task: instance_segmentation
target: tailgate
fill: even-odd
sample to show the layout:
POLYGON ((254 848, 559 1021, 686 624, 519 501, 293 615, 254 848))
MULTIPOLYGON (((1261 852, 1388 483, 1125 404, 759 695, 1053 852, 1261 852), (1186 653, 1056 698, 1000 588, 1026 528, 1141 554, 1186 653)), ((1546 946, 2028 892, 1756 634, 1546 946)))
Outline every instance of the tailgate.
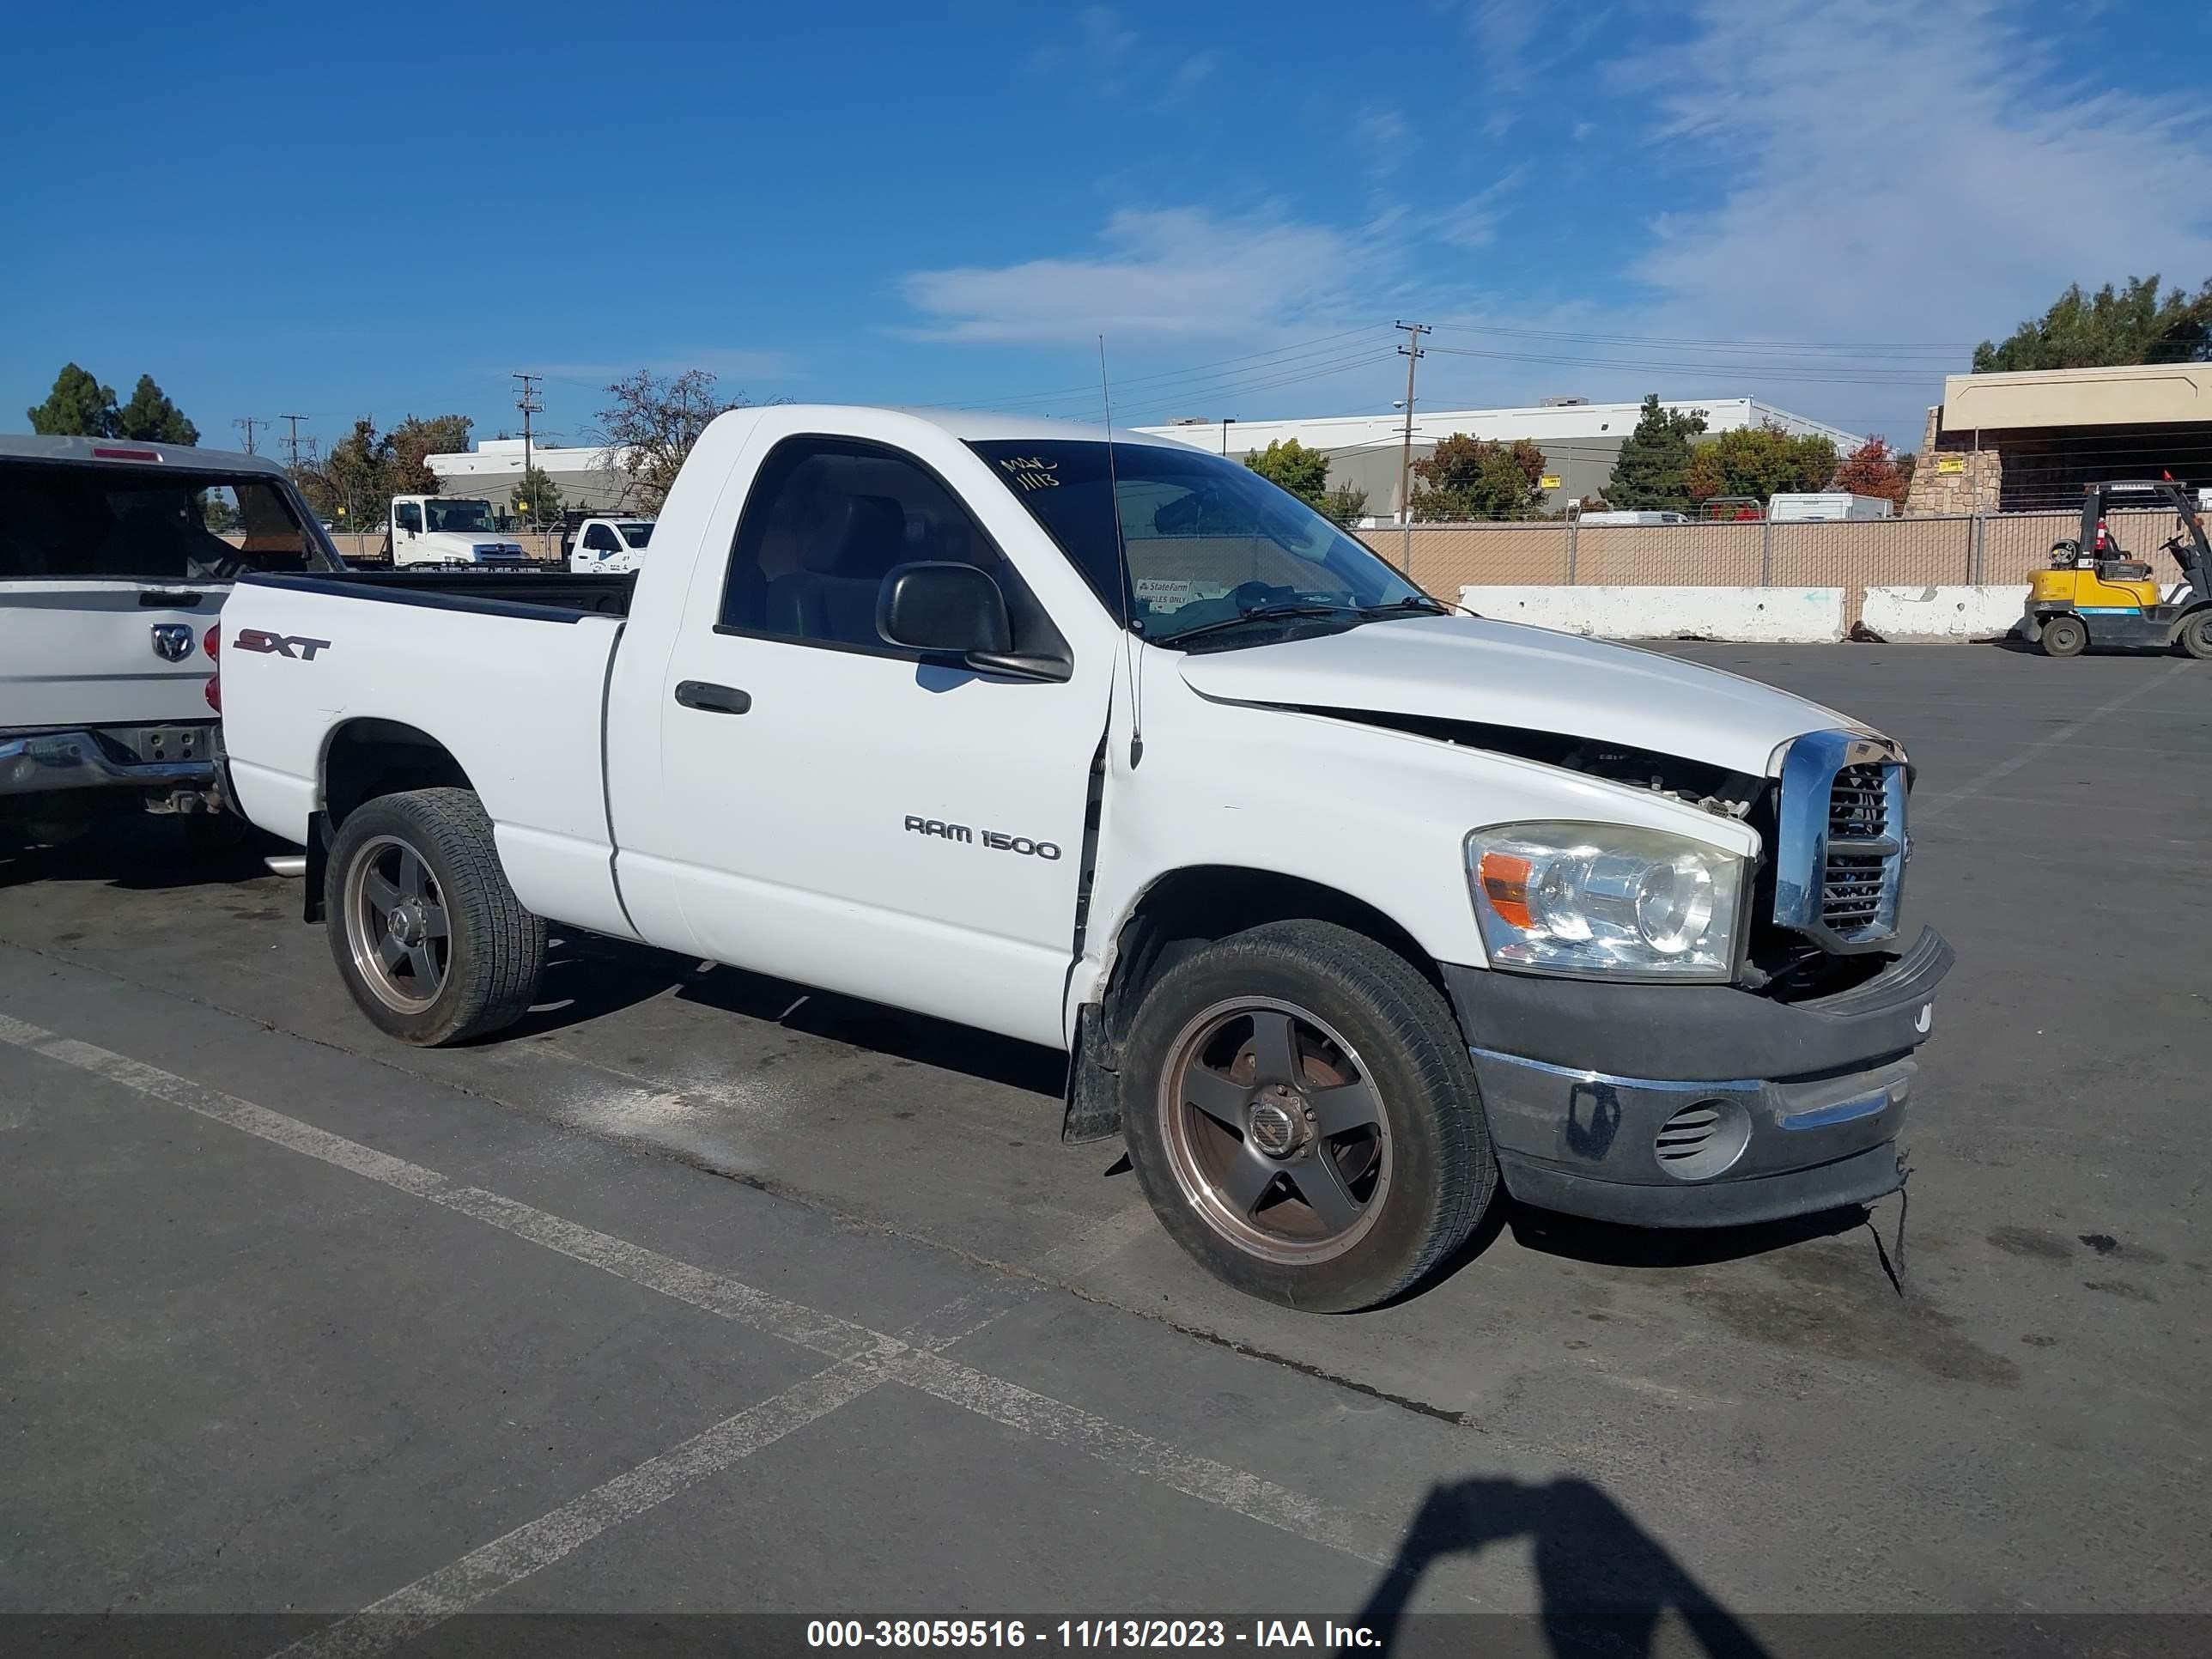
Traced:
POLYGON ((214 714, 204 697, 205 683, 215 670, 203 643, 229 591, 228 583, 198 580, 167 582, 106 579, 66 580, 0 580, 0 728, 212 720, 214 714))

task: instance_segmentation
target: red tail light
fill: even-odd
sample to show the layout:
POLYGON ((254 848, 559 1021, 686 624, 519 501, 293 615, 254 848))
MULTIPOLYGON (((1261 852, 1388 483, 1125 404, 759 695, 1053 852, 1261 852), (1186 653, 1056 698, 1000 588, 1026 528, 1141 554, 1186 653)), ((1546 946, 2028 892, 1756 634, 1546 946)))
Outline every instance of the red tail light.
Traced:
POLYGON ((208 704, 212 710, 219 714, 222 711, 222 702, 219 675, 213 675, 209 678, 204 689, 204 695, 208 704))
POLYGON ((212 662, 218 658, 220 641, 220 624, 208 628, 203 638, 203 649, 212 662))
MULTIPOLYGON (((204 694, 210 708, 220 714, 222 708, 219 669, 216 673, 211 674, 205 684, 204 694)), ((212 663, 218 659, 220 642, 220 623, 207 629, 203 639, 203 647, 212 663)))

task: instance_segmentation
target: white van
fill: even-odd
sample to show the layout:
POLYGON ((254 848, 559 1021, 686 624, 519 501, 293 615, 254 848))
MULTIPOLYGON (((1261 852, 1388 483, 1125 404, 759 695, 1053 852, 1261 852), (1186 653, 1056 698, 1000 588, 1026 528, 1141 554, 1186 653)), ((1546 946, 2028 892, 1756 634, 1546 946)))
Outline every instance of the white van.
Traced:
POLYGON ((1777 494, 1771 498, 1768 517, 1771 522, 1829 522, 1868 520, 1890 518, 1895 514, 1894 504, 1886 498, 1862 495, 1842 492, 1777 494))
POLYGON ((1620 510, 1608 509, 1579 514, 1578 523, 1588 526, 1657 526, 1686 524, 1689 521, 1686 514, 1679 512, 1659 510, 1620 510))

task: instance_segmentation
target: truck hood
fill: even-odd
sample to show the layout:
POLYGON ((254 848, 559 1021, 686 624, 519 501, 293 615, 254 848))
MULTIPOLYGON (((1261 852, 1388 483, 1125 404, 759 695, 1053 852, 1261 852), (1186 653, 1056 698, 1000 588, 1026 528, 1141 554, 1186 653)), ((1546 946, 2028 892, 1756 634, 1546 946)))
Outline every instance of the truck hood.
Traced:
POLYGON ((1754 776, 1768 775, 1770 759, 1786 740, 1818 729, 1870 729, 1828 708, 1735 675, 1653 653, 1522 625, 1464 617, 1425 617, 1367 623, 1342 632, 1261 647, 1185 654, 1180 667, 1185 681, 1202 696, 1234 702, 1443 719, 1565 734, 1711 764, 1754 776))

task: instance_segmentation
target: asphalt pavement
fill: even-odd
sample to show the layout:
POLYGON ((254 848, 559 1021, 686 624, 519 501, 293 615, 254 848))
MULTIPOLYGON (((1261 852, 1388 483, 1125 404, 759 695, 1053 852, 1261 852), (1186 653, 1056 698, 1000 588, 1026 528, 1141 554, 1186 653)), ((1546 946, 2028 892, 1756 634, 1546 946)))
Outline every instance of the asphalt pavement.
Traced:
POLYGON ((350 1006, 291 884, 244 857, 195 857, 151 820, 67 851, 0 862, 0 1610, 21 1614, 252 1613, 261 1648, 381 1653, 485 1612, 1279 1618, 1613 1608, 1717 1652, 1717 1638, 1790 1648, 1786 1613, 2210 1613, 2204 1114, 2211 1096, 2212 666, 2160 657, 2053 660, 1992 647, 1680 647, 1669 649, 1810 696, 1898 736, 1918 767, 1907 920, 1935 923, 1957 947, 1908 1125, 1910 1204, 1720 1236, 1641 1233, 1511 1210, 1438 1282, 1389 1309, 1335 1318, 1249 1303, 1209 1280, 1160 1236, 1111 1146, 1059 1144, 1059 1057, 961 1029, 586 936, 562 939, 541 1009, 501 1040, 429 1054, 386 1041, 350 1006))

